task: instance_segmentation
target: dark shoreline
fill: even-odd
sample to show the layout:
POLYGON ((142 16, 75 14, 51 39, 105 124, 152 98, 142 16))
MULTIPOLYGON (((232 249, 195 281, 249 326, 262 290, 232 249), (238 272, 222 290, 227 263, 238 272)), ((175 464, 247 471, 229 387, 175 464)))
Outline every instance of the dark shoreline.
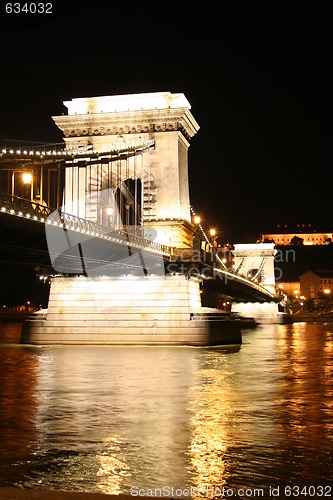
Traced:
MULTIPOLYGON (((316 322, 333 322, 333 312, 325 314, 321 313, 284 314, 282 322, 288 324, 298 322, 307 322, 311 323, 316 322)), ((3 310, 0 314, 0 323, 18 322, 22 322, 30 316, 34 312, 20 311, 9 311, 3 312, 3 310)), ((253 327, 257 325, 252 318, 241 317, 242 328, 253 327)))
POLYGON ((0 314, 0 323, 11 322, 22 322, 30 316, 34 312, 30 311, 1 311, 0 314))
POLYGON ((298 322, 302 322, 313 323, 318 322, 322 323, 327 322, 333 322, 333 313, 322 314, 314 313, 304 313, 302 314, 293 314, 285 315, 283 318, 283 323, 285 324, 289 324, 298 322))

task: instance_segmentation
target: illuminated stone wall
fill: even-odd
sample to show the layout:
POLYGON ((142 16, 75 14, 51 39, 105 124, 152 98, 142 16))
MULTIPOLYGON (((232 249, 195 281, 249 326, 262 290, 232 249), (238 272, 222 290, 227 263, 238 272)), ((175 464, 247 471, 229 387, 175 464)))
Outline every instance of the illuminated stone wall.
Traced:
POLYGON ((241 343, 241 332, 237 321, 227 321, 222 312, 201 307, 200 281, 195 278, 189 280, 184 276, 169 275, 155 278, 129 276, 89 278, 83 277, 57 277, 52 279, 47 315, 40 319, 38 314, 24 324, 21 341, 25 343, 40 344, 102 344, 193 345, 237 344, 241 343), (212 312, 212 322, 209 316, 212 312))
POLYGON ((238 269, 239 274, 249 279, 254 278, 254 281, 259 283, 266 289, 272 293, 275 293, 274 257, 277 252, 274 247, 274 243, 262 243, 258 244, 238 244, 234 245, 233 255, 235 260, 234 264, 236 270, 238 269), (257 271, 259 276, 255 277, 257 271))
MULTIPOLYGON (((155 192, 148 209, 143 206, 143 224, 148 224, 157 229, 157 242, 178 247, 192 247, 193 227, 191 223, 188 172, 188 151, 190 139, 195 135, 199 128, 190 111, 191 106, 183 94, 172 94, 168 92, 161 93, 109 96, 73 99, 64 103, 68 110, 68 115, 57 116, 53 118, 58 127, 62 130, 67 147, 83 148, 89 145, 95 153, 130 147, 154 139, 155 147, 141 157, 143 161, 141 171, 137 170, 136 176, 141 176, 144 186, 150 185, 155 192)), ((74 215, 84 216, 84 209, 80 206, 81 214, 74 213, 78 204, 66 202, 66 197, 70 200, 73 190, 79 191, 81 196, 82 192, 84 169, 67 171, 65 188, 65 205, 72 208, 74 215)), ((123 176, 122 181, 127 177, 123 176)))

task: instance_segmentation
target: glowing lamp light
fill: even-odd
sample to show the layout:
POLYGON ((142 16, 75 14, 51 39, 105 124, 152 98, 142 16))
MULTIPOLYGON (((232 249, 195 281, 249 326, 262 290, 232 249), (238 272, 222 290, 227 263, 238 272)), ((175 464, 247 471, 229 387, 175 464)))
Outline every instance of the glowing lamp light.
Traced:
POLYGON ((199 216, 195 216, 195 220, 194 218, 195 224, 200 224, 200 217, 199 216))
POLYGON ((106 211, 107 211, 107 215, 112 216, 113 214, 113 208, 112 207, 108 207, 106 211))
POLYGON ((324 293, 326 294, 330 294, 331 292, 331 290, 329 289, 324 289, 324 293))
POLYGON ((210 235, 213 236, 215 236, 216 232, 215 229, 211 229, 210 231, 210 235))
POLYGON ((24 184, 31 184, 32 180, 32 175, 29 173, 24 173, 23 176, 23 180, 24 184))

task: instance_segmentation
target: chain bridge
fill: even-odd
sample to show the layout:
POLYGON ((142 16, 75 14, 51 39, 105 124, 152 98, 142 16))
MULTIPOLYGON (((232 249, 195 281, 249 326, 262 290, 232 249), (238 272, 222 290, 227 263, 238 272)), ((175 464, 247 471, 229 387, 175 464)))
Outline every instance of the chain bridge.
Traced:
MULTIPOLYGON (((237 269, 228 268, 219 256, 201 224, 197 220, 189 199, 188 164, 189 141, 200 128, 190 112, 190 106, 184 94, 156 93, 125 96, 108 96, 67 101, 68 115, 53 117, 56 124, 64 133, 64 142, 59 144, 35 144, 23 141, 1 141, 0 168, 1 175, 0 214, 2 237, 0 257, 32 265, 52 281, 48 313, 45 324, 34 323, 35 333, 26 334, 25 341, 44 342, 77 342, 76 329, 70 325, 66 339, 59 340, 57 336, 66 315, 65 298, 79 314, 83 314, 74 294, 82 294, 82 278, 88 290, 95 295, 102 280, 108 280, 109 289, 119 290, 128 307, 140 308, 147 280, 155 283, 153 295, 148 294, 144 300, 143 313, 148 303, 157 307, 168 304, 174 312, 180 308, 179 296, 186 301, 186 311, 207 321, 210 312, 222 320, 222 311, 201 310, 200 288, 223 294, 239 301, 264 303, 273 301, 274 292, 258 280, 267 262, 275 253, 263 253, 255 273, 243 275, 241 271, 246 256, 244 251, 237 269), (121 286, 121 279, 139 280, 127 284, 137 289, 133 297, 121 286), (163 302, 161 296, 166 285, 170 292, 163 302)), ((109 343, 120 343, 116 326, 101 332, 109 343)), ((163 327, 170 334, 170 322, 155 331, 161 332, 160 343, 186 343, 185 339, 165 340, 163 327)), ((110 294, 103 310, 118 311, 119 305, 110 294)), ((147 334, 142 343, 151 343, 151 332, 145 324, 141 333, 147 334)), ((211 330, 201 322, 201 336, 211 330)), ((196 339, 193 344, 218 342, 196 339)), ((88 318, 97 329, 96 316, 88 318)), ((100 336, 86 342, 99 343, 100 336)), ((124 343, 136 342, 133 337, 124 343)), ((120 331, 127 331, 128 323, 120 331)))

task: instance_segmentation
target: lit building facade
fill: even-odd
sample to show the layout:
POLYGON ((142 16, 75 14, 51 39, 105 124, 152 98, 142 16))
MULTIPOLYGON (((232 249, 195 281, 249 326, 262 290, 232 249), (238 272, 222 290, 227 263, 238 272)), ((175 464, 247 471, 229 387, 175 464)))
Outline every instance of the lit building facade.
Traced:
POLYGON ((301 294, 308 298, 315 298, 322 294, 329 295, 332 293, 333 279, 333 271, 310 271, 310 270, 300 275, 300 282, 301 294))
POLYGON ((302 239, 304 245, 322 245, 327 244, 331 240, 332 242, 332 232, 330 233, 326 232, 322 233, 297 233, 278 233, 262 234, 260 241, 265 242, 274 242, 274 244, 278 246, 285 245, 291 245, 293 238, 297 237, 302 239))

